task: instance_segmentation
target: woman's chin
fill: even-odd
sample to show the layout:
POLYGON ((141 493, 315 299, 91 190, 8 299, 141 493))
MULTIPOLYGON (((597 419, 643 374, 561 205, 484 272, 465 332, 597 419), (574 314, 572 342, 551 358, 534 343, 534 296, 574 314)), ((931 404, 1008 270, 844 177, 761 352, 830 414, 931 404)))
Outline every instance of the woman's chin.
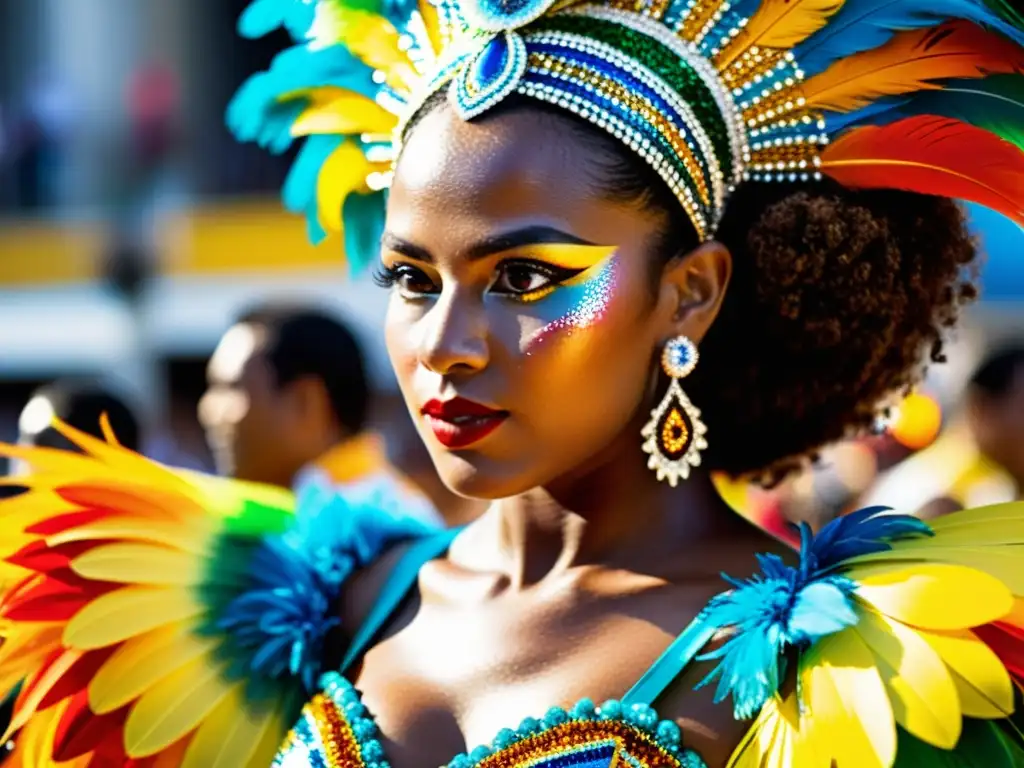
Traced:
POLYGON ((471 451, 445 451, 432 454, 440 479, 451 492, 464 497, 483 500, 492 500, 511 497, 524 492, 533 486, 525 486, 523 481, 527 474, 521 467, 515 467, 512 462, 490 459, 471 451))

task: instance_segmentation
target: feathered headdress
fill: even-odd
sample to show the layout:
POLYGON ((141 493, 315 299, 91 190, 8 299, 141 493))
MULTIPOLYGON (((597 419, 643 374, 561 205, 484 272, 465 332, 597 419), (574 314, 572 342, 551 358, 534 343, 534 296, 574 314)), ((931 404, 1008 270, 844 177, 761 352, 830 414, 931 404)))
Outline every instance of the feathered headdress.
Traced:
POLYGON ((344 230, 349 264, 358 271, 376 251, 385 198, 406 123, 429 96, 444 87, 459 116, 471 121, 514 93, 555 104, 611 133, 651 165, 676 195, 701 237, 712 237, 731 190, 741 181, 799 181, 828 176, 849 187, 899 189, 975 201, 1024 224, 1024 16, 1004 0, 489 0, 255 0, 240 21, 241 33, 257 37, 283 24, 297 42, 243 86, 228 109, 228 122, 238 137, 280 152, 298 138, 306 139, 283 189, 286 207, 306 214, 313 239, 344 230))

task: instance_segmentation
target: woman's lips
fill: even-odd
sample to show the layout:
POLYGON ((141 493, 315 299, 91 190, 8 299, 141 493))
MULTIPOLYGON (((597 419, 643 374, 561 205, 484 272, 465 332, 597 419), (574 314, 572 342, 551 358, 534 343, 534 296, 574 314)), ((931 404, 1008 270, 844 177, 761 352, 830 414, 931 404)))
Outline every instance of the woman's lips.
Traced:
POLYGON ((500 426, 509 415, 507 411, 500 411, 466 399, 458 397, 447 401, 432 400, 425 404, 421 410, 426 422, 439 442, 447 448, 458 449, 467 447, 480 441, 500 426))

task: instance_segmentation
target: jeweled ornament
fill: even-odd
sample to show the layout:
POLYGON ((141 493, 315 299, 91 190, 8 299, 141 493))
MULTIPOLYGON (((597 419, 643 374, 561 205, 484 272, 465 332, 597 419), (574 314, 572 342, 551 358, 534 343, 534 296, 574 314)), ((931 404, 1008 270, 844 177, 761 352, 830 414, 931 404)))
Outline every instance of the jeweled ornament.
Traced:
POLYGON ((501 101, 515 89, 526 70, 527 62, 527 50, 524 40, 515 32, 502 32, 489 39, 482 47, 459 71, 450 86, 449 97, 458 115, 465 121, 479 115, 501 101))
POLYGON ((657 480, 666 480, 672 487, 676 486, 680 478, 687 479, 692 468, 701 465, 701 451, 707 448, 705 436, 707 429, 700 419, 700 411, 693 405, 678 382, 694 370, 699 356, 696 348, 688 338, 681 336, 671 340, 666 344, 661 357, 661 366, 671 380, 666 394, 651 414, 651 418, 644 427, 641 433, 644 438, 643 450, 649 454, 648 467, 656 472, 657 480))

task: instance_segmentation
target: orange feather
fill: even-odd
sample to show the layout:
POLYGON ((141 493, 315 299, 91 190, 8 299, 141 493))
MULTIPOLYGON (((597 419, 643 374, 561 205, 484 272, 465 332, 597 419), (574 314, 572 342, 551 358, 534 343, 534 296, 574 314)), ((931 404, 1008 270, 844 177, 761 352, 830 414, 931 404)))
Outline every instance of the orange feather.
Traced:
POLYGON ((883 126, 865 126, 849 131, 831 144, 822 155, 821 171, 847 187, 856 188, 891 188, 976 202, 999 212, 1024 225, 1024 197, 1020 180, 1024 178, 1024 151, 985 130, 955 120, 923 114, 883 126))
POLYGON ((904 32, 896 35, 885 45, 838 61, 823 72, 807 80, 801 88, 807 108, 847 112, 860 108, 879 98, 922 90, 938 89, 942 87, 937 81, 952 78, 980 78, 989 75, 1024 71, 1024 49, 999 35, 987 31, 969 22, 954 22, 935 27, 904 32))
POLYGON ((776 49, 790 49, 823 27, 829 18, 842 7, 844 0, 764 0, 739 34, 729 42, 714 59, 719 72, 723 72, 746 51, 753 46, 776 49))

